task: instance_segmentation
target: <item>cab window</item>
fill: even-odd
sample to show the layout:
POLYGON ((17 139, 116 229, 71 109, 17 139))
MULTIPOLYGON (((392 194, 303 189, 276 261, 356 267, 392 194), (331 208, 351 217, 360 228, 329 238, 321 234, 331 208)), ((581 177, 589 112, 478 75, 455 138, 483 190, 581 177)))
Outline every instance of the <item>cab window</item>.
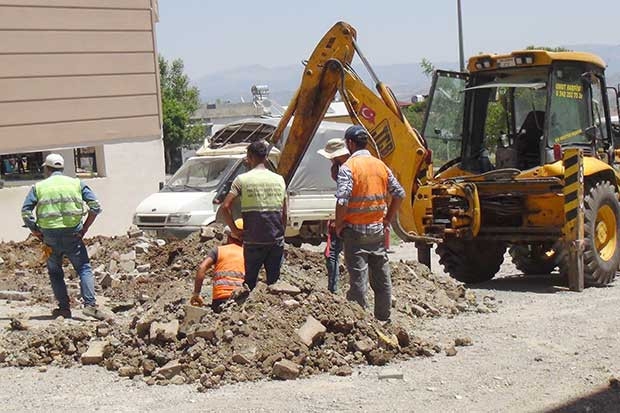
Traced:
POLYGON ((552 75, 552 85, 550 97, 549 144, 587 144, 588 140, 585 135, 585 131, 588 126, 587 95, 584 90, 584 83, 581 76, 584 71, 583 66, 571 64, 561 64, 555 66, 552 75))

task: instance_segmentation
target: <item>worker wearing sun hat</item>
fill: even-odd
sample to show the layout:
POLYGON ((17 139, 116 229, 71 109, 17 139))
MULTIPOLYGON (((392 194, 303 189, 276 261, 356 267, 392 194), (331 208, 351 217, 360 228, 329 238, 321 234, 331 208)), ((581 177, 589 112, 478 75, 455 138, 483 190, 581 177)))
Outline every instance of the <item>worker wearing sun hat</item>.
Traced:
MULTIPOLYGON (((327 243, 325 248, 326 266, 328 278, 328 290, 334 293, 336 292, 339 278, 339 256, 343 248, 343 244, 342 239, 335 233, 335 221, 329 221, 328 226, 327 243)), ((323 149, 316 152, 331 161, 331 177, 336 181, 340 166, 346 162, 350 156, 350 153, 346 146, 344 139, 339 138, 335 138, 329 140, 323 149)))
MULTIPOLYGON (((189 303, 195 306, 204 306, 204 301, 200 294, 206 273, 213 266, 212 295, 212 302, 211 307, 216 312, 221 311, 221 305, 229 299, 235 289, 243 286, 245 273, 244 260, 242 241, 238 239, 228 226, 223 230, 227 236, 225 245, 219 246, 212 249, 207 256, 199 266, 196 275, 193 294, 189 303)), ((235 226, 242 230, 244 221, 240 218, 235 221, 235 226)))

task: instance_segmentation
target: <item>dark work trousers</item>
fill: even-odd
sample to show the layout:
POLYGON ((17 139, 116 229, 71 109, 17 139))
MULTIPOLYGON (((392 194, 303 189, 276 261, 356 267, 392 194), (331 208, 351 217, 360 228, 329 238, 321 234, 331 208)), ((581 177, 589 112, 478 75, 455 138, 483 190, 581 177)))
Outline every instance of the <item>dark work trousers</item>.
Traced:
POLYGON ((244 243, 245 275, 245 282, 251 291, 256 285, 260 269, 264 267, 267 275, 267 284, 272 284, 278 281, 280 275, 280 271, 283 259, 284 241, 279 241, 273 244, 248 244, 244 243))

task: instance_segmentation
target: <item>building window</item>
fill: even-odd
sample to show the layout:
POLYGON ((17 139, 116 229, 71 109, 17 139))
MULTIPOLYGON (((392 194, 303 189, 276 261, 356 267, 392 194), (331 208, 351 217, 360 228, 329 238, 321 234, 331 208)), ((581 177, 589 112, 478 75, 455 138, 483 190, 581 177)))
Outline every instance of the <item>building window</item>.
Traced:
POLYGON ((99 176, 98 173, 96 151, 96 147, 87 147, 85 148, 76 148, 74 151, 74 156, 76 176, 83 178, 94 177, 99 176))
POLYGON ((19 182, 35 180, 43 178, 42 164, 44 159, 43 152, 34 152, 32 153, 21 153, 0 155, 0 179, 9 182, 19 182))

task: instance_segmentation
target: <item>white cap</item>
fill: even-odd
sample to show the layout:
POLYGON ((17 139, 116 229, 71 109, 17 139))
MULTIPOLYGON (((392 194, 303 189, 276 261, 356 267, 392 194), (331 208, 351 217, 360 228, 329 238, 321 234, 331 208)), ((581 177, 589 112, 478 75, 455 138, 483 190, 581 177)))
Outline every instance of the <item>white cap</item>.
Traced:
POLYGON ((332 159, 341 156, 350 154, 348 149, 346 147, 344 139, 338 138, 333 138, 328 141, 323 149, 318 150, 317 153, 323 156, 328 159, 332 159))
POLYGON ((42 166, 46 166, 55 169, 64 168, 64 160, 63 158, 60 154, 52 153, 48 155, 47 156, 42 166))

